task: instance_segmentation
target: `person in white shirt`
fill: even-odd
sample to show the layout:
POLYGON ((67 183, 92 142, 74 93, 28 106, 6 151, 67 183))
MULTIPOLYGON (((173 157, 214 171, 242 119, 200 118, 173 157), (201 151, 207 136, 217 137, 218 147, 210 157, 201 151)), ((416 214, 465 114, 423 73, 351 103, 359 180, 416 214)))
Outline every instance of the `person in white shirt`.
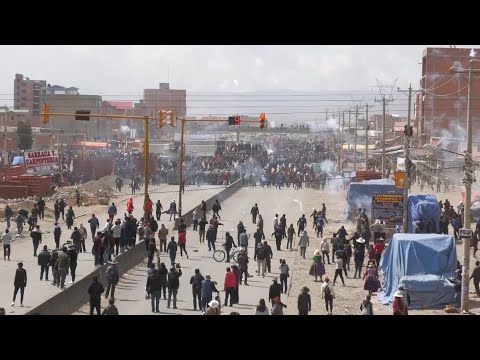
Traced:
POLYGON ((279 223, 278 214, 276 214, 274 219, 273 222, 273 226, 274 232, 279 223))
POLYGON ((323 263, 326 264, 325 259, 325 255, 327 258, 328 264, 330 264, 329 251, 330 253, 330 245, 328 242, 328 238, 326 237, 322 238, 321 247, 323 263))
POLYGON ((9 260, 10 262, 11 247, 10 243, 11 245, 12 238, 11 234, 10 234, 8 229, 6 229, 4 234, 1 237, 1 241, 3 245, 4 253, 4 260, 6 260, 8 256, 8 262, 9 260))

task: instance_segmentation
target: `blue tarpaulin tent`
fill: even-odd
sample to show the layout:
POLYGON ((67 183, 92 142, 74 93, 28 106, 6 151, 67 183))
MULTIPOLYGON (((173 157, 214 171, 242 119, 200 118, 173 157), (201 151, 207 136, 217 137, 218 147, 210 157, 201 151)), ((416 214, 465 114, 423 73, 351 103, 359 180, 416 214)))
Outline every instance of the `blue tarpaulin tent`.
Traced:
POLYGON ((24 162, 24 160, 23 156, 15 156, 13 160, 12 165, 16 165, 25 163, 24 162))
POLYGON ((378 180, 370 180, 362 182, 354 182, 349 184, 347 195, 347 207, 346 212, 347 214, 359 208, 366 209, 367 214, 371 214, 372 196, 374 193, 385 194, 403 194, 403 189, 397 189, 393 180, 389 179, 380 179, 378 180))
POLYGON ((440 209, 437 198, 433 195, 417 195, 411 194, 408 198, 408 208, 407 214, 408 228, 408 233, 412 233, 415 226, 415 222, 423 219, 425 227, 430 226, 430 228, 434 228, 428 233, 437 233, 439 225, 440 217, 440 209))
POLYGON ((448 279, 453 277, 456 268, 457 258, 454 238, 449 235, 427 234, 409 234, 395 233, 382 256, 380 267, 383 273, 382 288, 378 295, 379 302, 386 305, 392 302, 394 293, 400 283, 404 285, 411 297, 411 309, 432 308, 454 303, 454 297, 455 293, 453 285, 448 279))

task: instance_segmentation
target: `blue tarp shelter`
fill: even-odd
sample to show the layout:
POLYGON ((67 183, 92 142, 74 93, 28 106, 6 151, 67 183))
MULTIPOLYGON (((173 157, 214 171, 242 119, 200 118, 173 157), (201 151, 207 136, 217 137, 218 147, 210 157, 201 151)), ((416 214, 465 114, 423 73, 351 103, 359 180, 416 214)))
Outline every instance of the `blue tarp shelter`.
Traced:
POLYGON ((392 302, 394 293, 400 283, 404 285, 410 296, 412 309, 432 308, 454 303, 454 297, 455 293, 453 285, 448 279, 453 277, 456 268, 457 258, 454 237, 449 235, 427 234, 408 234, 396 233, 389 242, 380 262, 380 267, 383 273, 382 288, 378 295, 378 300, 383 304, 387 305, 392 302))
POLYGON ((393 180, 389 179, 380 179, 378 180, 370 180, 362 182, 354 182, 349 184, 347 195, 347 207, 346 212, 347 214, 359 208, 366 209, 367 214, 371 214, 372 196, 374 193, 385 194, 402 194, 404 189, 397 189, 393 180))
POLYGON ((23 164, 24 162, 24 157, 22 156, 15 156, 13 160, 12 165, 14 165, 23 164))
POLYGON ((429 233, 437 233, 439 225, 440 217, 440 213, 441 213, 437 198, 433 195, 419 195, 411 194, 408 198, 408 209, 407 213, 408 229, 408 233, 412 233, 415 226, 415 222, 424 219, 425 226, 429 225, 434 228, 429 233))

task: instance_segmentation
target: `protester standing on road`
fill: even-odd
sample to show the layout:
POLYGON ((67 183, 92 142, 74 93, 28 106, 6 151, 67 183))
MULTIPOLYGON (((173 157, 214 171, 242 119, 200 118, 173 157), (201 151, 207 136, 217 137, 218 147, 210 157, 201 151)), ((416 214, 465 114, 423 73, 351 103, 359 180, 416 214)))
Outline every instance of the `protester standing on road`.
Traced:
POLYGON ((266 259, 265 257, 266 263, 266 269, 268 273, 271 273, 271 262, 273 258, 273 251, 271 247, 266 240, 265 242, 264 240, 263 246, 265 250, 266 254, 266 259))
POLYGON ((160 221, 161 217, 161 212, 162 214, 163 207, 160 201, 159 199, 155 205, 156 207, 156 220, 159 221, 160 221))
POLYGON ((313 272, 313 274, 315 278, 314 282, 318 281, 318 277, 320 277, 320 282, 323 282, 322 278, 325 273, 325 267, 322 261, 322 259, 320 255, 320 250, 318 249, 316 250, 315 250, 313 258, 312 257, 313 262, 312 266, 313 272))
POLYGON ((193 227, 193 231, 197 231, 198 229, 198 223, 200 219, 200 213, 196 207, 192 213, 193 227))
POLYGON ((309 245, 309 238, 306 231, 303 231, 298 241, 298 245, 300 249, 300 256, 304 257, 302 258, 305 259, 306 257, 306 249, 309 245))
POLYGON ((202 216, 199 222, 199 230, 198 228, 199 236, 199 240, 200 244, 204 243, 205 241, 205 236, 206 232, 205 228, 208 223, 205 217, 202 216))
POLYGON ((273 282, 269 289, 269 301, 272 301, 272 306, 273 304, 273 299, 277 298, 278 297, 279 299, 282 291, 282 288, 280 284, 278 282, 278 277, 277 279, 276 277, 272 279, 273 282))
POLYGON ((147 268, 149 268, 152 266, 155 253, 157 253, 156 244, 154 238, 152 242, 151 240, 148 245, 148 249, 147 254, 148 261, 147 268))
POLYGON ((299 312, 299 315, 308 315, 308 314, 311 310, 311 296, 310 296, 308 287, 303 287, 301 293, 298 297, 297 307, 299 312))
POLYGON ((11 245, 12 237, 10 233, 8 227, 3 235, 2 233, 1 239, 0 239, 3 245, 4 257, 4 261, 6 261, 8 256, 8 261, 10 261, 11 249, 11 245))
POLYGON ((342 272, 344 264, 344 260, 341 256, 337 255, 337 257, 335 273, 333 281, 333 285, 335 285, 335 281, 339 275, 342 282, 342 286, 345 286, 345 284, 342 272))
POLYGON ((473 282, 475 289, 477 297, 478 296, 480 296, 480 289, 479 285, 480 281, 480 261, 476 261, 475 265, 476 265, 472 272, 470 277, 469 280, 472 280, 473 278, 473 282))
POLYGON ((219 211, 222 210, 222 209, 219 203, 218 199, 216 199, 215 202, 212 207, 213 215, 218 217, 219 221, 221 218, 219 214, 219 211))
POLYGON ((168 244, 167 248, 167 252, 170 256, 171 264, 172 268, 175 264, 175 261, 178 248, 178 246, 175 240, 174 236, 172 236, 170 241, 168 244))
POLYGON ((195 274, 191 277, 190 282, 192 286, 193 305, 196 312, 197 308, 197 300, 198 302, 198 308, 200 309, 202 308, 201 301, 201 297, 202 283, 205 279, 202 274, 201 274, 199 269, 195 269, 195 274))
POLYGON ((12 306, 14 306, 18 290, 20 290, 20 294, 21 298, 20 303, 22 308, 23 306, 24 294, 24 290, 27 285, 27 273, 25 269, 23 267, 23 263, 19 261, 18 266, 18 267, 15 274, 14 283, 14 290, 13 301, 11 305, 12 306))
POLYGON ((293 240, 293 236, 296 236, 296 233, 293 224, 290 224, 290 225, 287 230, 287 249, 293 250, 292 249, 293 240))
POLYGON ((63 246, 65 247, 62 247, 62 252, 63 253, 59 254, 58 259, 56 265, 58 273, 59 279, 57 283, 57 287, 64 289, 65 280, 70 264, 70 258, 68 254, 67 253, 67 247, 63 246))
POLYGON ((287 305, 283 304, 280 297, 275 297, 277 298, 272 299, 272 302, 273 306, 271 311, 271 315, 284 315, 283 312, 283 308, 287 308, 287 305))
POLYGON ((259 277, 260 276, 265 277, 266 265, 266 259, 267 255, 266 250, 263 244, 261 243, 260 242, 255 250, 257 260, 257 264, 258 270, 256 271, 259 277))
POLYGON ((182 272, 179 264, 177 264, 177 269, 174 267, 171 268, 169 273, 168 274, 167 283, 168 293, 167 308, 170 308, 170 304, 173 295, 173 309, 177 309, 176 302, 177 304, 177 295, 179 287, 179 278, 182 274, 182 272))
POLYGON ((175 222, 177 211, 177 206, 175 200, 172 200, 172 202, 170 204, 168 212, 169 212, 170 216, 170 222, 172 219, 172 214, 175 222))
POLYGON ((229 263, 230 261, 230 252, 233 246, 234 247, 236 248, 237 246, 234 242, 233 237, 229 234, 231 233, 227 232, 225 234, 225 245, 226 259, 227 257, 226 262, 229 263))
POLYGON ((160 243, 159 247, 159 251, 167 252, 167 242, 168 228, 167 230, 164 224, 162 224, 160 230, 158 231, 159 243, 160 243))
POLYGON ((270 315, 268 308, 267 309, 265 301, 263 298, 259 300, 259 304, 256 308, 255 315, 270 315))
POLYGON ((104 291, 104 288, 102 284, 98 281, 98 277, 97 276, 93 276, 92 280, 92 284, 90 285, 88 289, 88 293, 90 297, 90 315, 94 315, 94 310, 96 310, 98 316, 102 313, 100 311, 101 305, 101 295, 104 291))
POLYGON ((252 220, 253 223, 256 224, 257 215, 259 214, 259 211, 257 203, 255 203, 255 204, 252 208, 251 210, 252 220))
POLYGON ((58 251, 57 249, 53 249, 51 254, 50 265, 52 268, 52 273, 53 281, 51 284, 55 286, 59 283, 58 264, 57 262, 58 258, 58 251))
POLYGON ((276 241, 276 245, 277 251, 281 251, 281 244, 283 237, 284 230, 281 225, 277 225, 275 228, 274 232, 271 234, 274 235, 276 241))
POLYGON ((159 306, 161 296, 162 282, 158 273, 158 269, 153 269, 152 275, 147 277, 146 290, 149 295, 150 295, 152 312, 160 313, 159 306))
POLYGON ((74 248, 78 254, 79 251, 80 253, 81 247, 81 235, 77 227, 74 227, 74 229, 72 233, 70 238, 72 241, 74 248))
POLYGON ((99 227, 99 222, 98 218, 96 218, 95 214, 92 214, 92 216, 88 221, 89 225, 90 223, 90 227, 92 238, 93 241, 95 236, 96 231, 99 227))
POLYGON ((126 209, 129 215, 131 215, 134 209, 133 203, 133 199, 134 198, 130 197, 127 202, 126 207, 126 209))
POLYGON ((238 261, 240 273, 240 285, 242 281, 242 277, 244 276, 244 285, 248 286, 248 281, 247 283, 248 275, 248 265, 249 261, 247 253, 245 249, 242 249, 239 254, 238 257, 238 261))
POLYGON ((57 199, 54 204, 54 216, 55 222, 58 222, 60 215, 59 204, 57 199))
POLYGON ((117 220, 112 228, 114 241, 115 245, 115 256, 118 256, 119 248, 120 244, 121 234, 122 227, 120 219, 117 219, 117 220))
POLYGON ((161 282, 161 288, 163 296, 163 299, 166 300, 167 298, 166 294, 167 292, 167 279, 168 271, 165 264, 162 261, 158 269, 158 274, 160 278, 161 282))
POLYGON ((209 226, 206 234, 208 246, 208 251, 211 251, 212 247, 214 252, 215 251, 216 251, 215 247, 216 237, 216 232, 211 224, 209 226))
POLYGON ((355 248, 354 253, 354 257, 355 269, 354 278, 356 278, 358 272, 358 278, 360 278, 365 256, 363 243, 365 243, 365 241, 363 238, 359 238, 356 242, 360 244, 355 248))
POLYGON ((37 255, 37 250, 39 245, 42 241, 42 234, 40 231, 40 227, 41 226, 37 225, 36 226, 32 231, 30 234, 30 235, 32 238, 34 254, 34 257, 38 256, 37 255))
POLYGON ((7 224, 7 229, 11 228, 10 227, 10 220, 13 216, 13 211, 7 203, 4 213, 5 216, 5 220, 7 224))
POLYGON ((105 274, 107 281, 107 287, 106 291, 105 298, 108 298, 110 293, 110 298, 113 299, 115 298, 115 289, 119 281, 120 275, 119 276, 119 271, 117 265, 118 263, 115 257, 114 257, 110 263, 110 265, 107 269, 105 273, 105 274), (110 292, 111 289, 111 294, 110 292))
POLYGON ((287 260, 283 259, 281 260, 281 264, 279 268, 280 270, 280 277, 281 293, 287 293, 288 289, 287 283, 287 279, 289 276, 289 267, 286 263, 286 261, 287 260))
POLYGON ((225 299, 224 306, 227 306, 228 301, 230 297, 230 305, 228 306, 232 307, 235 302, 236 298, 235 290, 237 285, 237 282, 235 276, 231 271, 231 267, 227 267, 224 282, 225 299))
POLYGON ((212 281, 210 275, 206 275, 204 280, 202 281, 201 288, 201 311, 205 311, 207 306, 212 300, 213 296, 213 292, 219 293, 219 292, 212 281))
POLYGON ((80 245, 81 243, 80 251, 78 252, 82 252, 86 253, 86 248, 85 243, 87 236, 88 236, 87 231, 83 224, 84 223, 81 223, 79 229, 78 229, 80 233, 80 245))
POLYGON ((72 206, 70 206, 67 212, 66 216, 66 220, 67 228, 70 229, 73 225, 73 224, 75 217, 74 210, 73 212, 72 206))
POLYGON ((78 253, 76 249, 73 245, 69 245, 67 248, 67 253, 70 259, 69 267, 72 280, 68 283, 72 284, 75 280, 77 264, 77 261, 78 253))
POLYGON ((111 206, 110 206, 107 211, 109 218, 109 220, 112 224, 114 218, 117 214, 117 208, 113 202, 112 202, 111 206))
POLYGON ((109 301, 109 305, 103 310, 102 315, 119 315, 119 313, 117 307, 114 305, 115 301, 113 298, 110 298, 109 301))
MULTIPOLYGON (((322 291, 321 289, 322 295, 322 299, 325 299, 326 310, 328 314, 332 315, 333 309, 333 300, 335 297, 334 288, 328 277, 327 278, 326 276, 325 281, 322 285, 322 291)), ((340 267, 340 274, 342 269, 340 267)))
POLYGON ((16 221, 17 227, 17 233, 20 237, 21 236, 25 223, 25 218, 21 215, 23 214, 18 213, 18 214, 15 221, 16 221))
POLYGON ((45 202, 42 197, 40 197, 37 203, 38 211, 38 215, 39 219, 40 219, 44 220, 44 216, 45 206, 46 205, 45 202))
POLYGON ((325 264, 325 255, 326 257, 329 265, 330 263, 329 253, 330 251, 330 245, 328 242, 328 238, 324 237, 322 240, 320 247, 321 248, 322 256, 323 263, 325 264))
POLYGON ((307 224, 307 221, 305 217, 305 214, 302 214, 302 215, 297 222, 298 229, 297 233, 299 233, 300 234, 305 228, 307 224))
POLYGON ((257 228, 260 229, 260 230, 262 234, 263 239, 265 239, 265 235, 263 230, 264 228, 264 222, 262 217, 263 216, 259 214, 258 216, 259 220, 258 221, 257 228))
POLYGON ((39 253, 38 258, 38 264, 41 268, 40 276, 40 280, 43 280, 43 275, 45 272, 45 280, 48 281, 49 268, 51 259, 51 254, 48 250, 47 245, 44 245, 43 250, 39 253))

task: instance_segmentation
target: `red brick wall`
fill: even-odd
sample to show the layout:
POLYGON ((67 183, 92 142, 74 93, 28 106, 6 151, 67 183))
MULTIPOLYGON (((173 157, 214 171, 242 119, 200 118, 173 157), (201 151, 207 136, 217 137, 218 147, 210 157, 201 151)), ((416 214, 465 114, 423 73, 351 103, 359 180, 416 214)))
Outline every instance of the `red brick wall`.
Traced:
POLYGON ((4 185, 0 185, 0 198, 5 199, 9 199, 24 198, 28 196, 27 193, 28 193, 27 186, 20 186, 4 185))

